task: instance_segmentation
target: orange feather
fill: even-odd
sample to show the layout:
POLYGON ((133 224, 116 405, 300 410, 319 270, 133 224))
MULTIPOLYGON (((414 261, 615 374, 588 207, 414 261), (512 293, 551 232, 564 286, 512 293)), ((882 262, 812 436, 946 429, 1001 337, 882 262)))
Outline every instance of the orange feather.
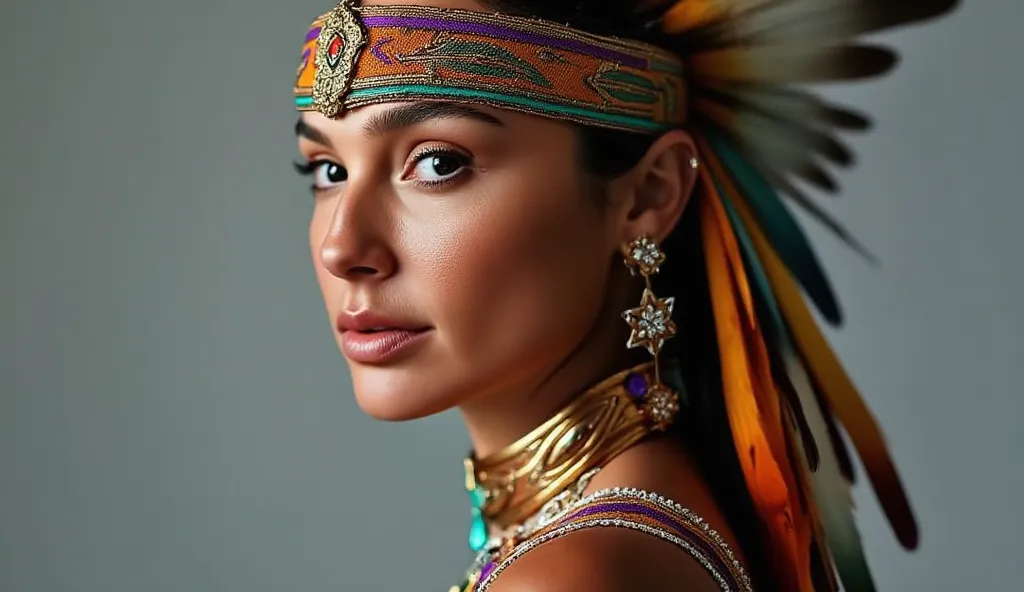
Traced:
POLYGON ((667 33, 672 34, 690 30, 712 23, 722 15, 722 10, 714 0, 688 0, 678 2, 661 16, 662 30, 667 33))
POLYGON ((793 572, 800 590, 813 591, 810 570, 810 558, 813 530, 812 521, 807 514, 807 483, 799 481, 803 474, 793 464, 796 432, 783 411, 783 403, 772 375, 770 360, 764 337, 759 326, 739 245, 721 201, 728 198, 732 202, 739 200, 737 191, 730 179, 722 174, 724 170, 706 143, 700 142, 700 147, 711 172, 706 168, 701 170, 702 186, 714 188, 712 171, 721 181, 722 196, 712 189, 717 199, 706 200, 718 225, 719 235, 737 292, 743 297, 746 313, 746 322, 742 324, 750 367, 750 375, 754 383, 753 394, 762 417, 761 423, 775 461, 786 485, 789 505, 788 509, 791 532, 793 572))
POLYGON ((722 376, 727 410, 738 454, 751 495, 766 526, 774 549, 778 551, 773 563, 790 590, 813 591, 809 568, 811 527, 800 511, 799 490, 788 460, 786 436, 780 412, 780 402, 771 375, 764 343, 757 327, 752 298, 739 255, 739 249, 713 185, 706 175, 701 185, 701 224, 722 364, 722 376))
POLYGON ((798 288, 767 240, 753 221, 753 214, 744 203, 735 203, 737 210, 748 227, 751 237, 793 336, 798 349, 807 363, 808 369, 825 396, 826 401, 840 423, 844 426, 860 456, 882 506, 901 544, 908 549, 916 548, 919 541, 918 527, 908 499, 886 445, 880 427, 832 350, 803 301, 798 288))

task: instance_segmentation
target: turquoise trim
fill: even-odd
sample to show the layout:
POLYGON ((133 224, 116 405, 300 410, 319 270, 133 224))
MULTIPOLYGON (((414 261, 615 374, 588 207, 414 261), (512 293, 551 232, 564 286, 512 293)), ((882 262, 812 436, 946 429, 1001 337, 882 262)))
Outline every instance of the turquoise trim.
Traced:
POLYGON ((427 85, 395 85, 354 90, 347 96, 347 101, 359 101, 383 95, 412 95, 449 97, 490 101, 528 108, 532 110, 556 116, 571 116, 633 128, 642 131, 659 131, 667 127, 644 118, 605 113, 595 110, 556 104, 528 98, 488 91, 427 85))
MULTIPOLYGON (((563 105, 522 97, 488 91, 425 85, 395 85, 354 90, 346 97, 347 101, 359 101, 383 95, 422 95, 436 97, 456 97, 469 100, 474 99, 501 103, 523 107, 554 116, 570 116, 623 126, 646 132, 660 131, 669 127, 643 118, 624 115, 606 113, 595 110, 563 105)), ((303 96, 295 98, 295 103, 298 108, 310 107, 313 103, 312 97, 303 96)))

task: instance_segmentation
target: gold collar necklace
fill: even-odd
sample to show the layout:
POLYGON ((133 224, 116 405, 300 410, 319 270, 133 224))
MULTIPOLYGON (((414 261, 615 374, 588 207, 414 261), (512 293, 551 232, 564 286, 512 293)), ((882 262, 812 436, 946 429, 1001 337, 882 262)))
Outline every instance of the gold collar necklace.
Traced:
POLYGON ((470 547, 478 551, 486 544, 488 523, 503 529, 521 523, 588 471, 602 466, 653 431, 666 429, 680 408, 674 393, 661 385, 654 362, 648 362, 610 377, 589 389, 548 420, 506 448, 482 459, 471 455, 465 460, 466 487, 473 502, 474 519, 470 534, 470 547))

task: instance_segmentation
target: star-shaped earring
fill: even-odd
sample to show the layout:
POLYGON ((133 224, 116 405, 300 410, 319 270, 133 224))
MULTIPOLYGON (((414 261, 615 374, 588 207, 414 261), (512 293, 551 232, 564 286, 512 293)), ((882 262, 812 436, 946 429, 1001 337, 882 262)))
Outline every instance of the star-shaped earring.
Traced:
POLYGON ((671 425, 680 409, 679 395, 674 391, 662 385, 655 385, 646 393, 643 408, 643 413, 650 421, 655 430, 665 431, 671 425))
POLYGON ((643 277, 648 277, 658 273, 660 266, 665 260, 665 255, 653 241, 646 237, 640 237, 623 246, 622 251, 625 263, 634 276, 638 271, 643 277))
POLYGON ((665 340, 675 335, 676 327, 671 318, 675 298, 657 298, 650 289, 645 289, 639 307, 627 310, 623 314, 623 318, 633 329, 626 347, 645 347, 652 355, 657 356, 665 340))

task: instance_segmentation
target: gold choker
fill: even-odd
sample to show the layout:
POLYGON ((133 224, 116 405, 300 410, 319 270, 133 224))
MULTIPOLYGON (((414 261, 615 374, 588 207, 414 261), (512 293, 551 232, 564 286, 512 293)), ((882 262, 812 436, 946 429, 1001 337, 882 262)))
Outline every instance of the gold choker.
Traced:
POLYGON ((602 466, 653 431, 666 429, 678 410, 678 402, 657 380, 654 361, 616 374, 589 389, 557 414, 503 450, 479 460, 472 455, 465 461, 467 488, 482 519, 503 529, 521 523, 588 471, 602 466))

